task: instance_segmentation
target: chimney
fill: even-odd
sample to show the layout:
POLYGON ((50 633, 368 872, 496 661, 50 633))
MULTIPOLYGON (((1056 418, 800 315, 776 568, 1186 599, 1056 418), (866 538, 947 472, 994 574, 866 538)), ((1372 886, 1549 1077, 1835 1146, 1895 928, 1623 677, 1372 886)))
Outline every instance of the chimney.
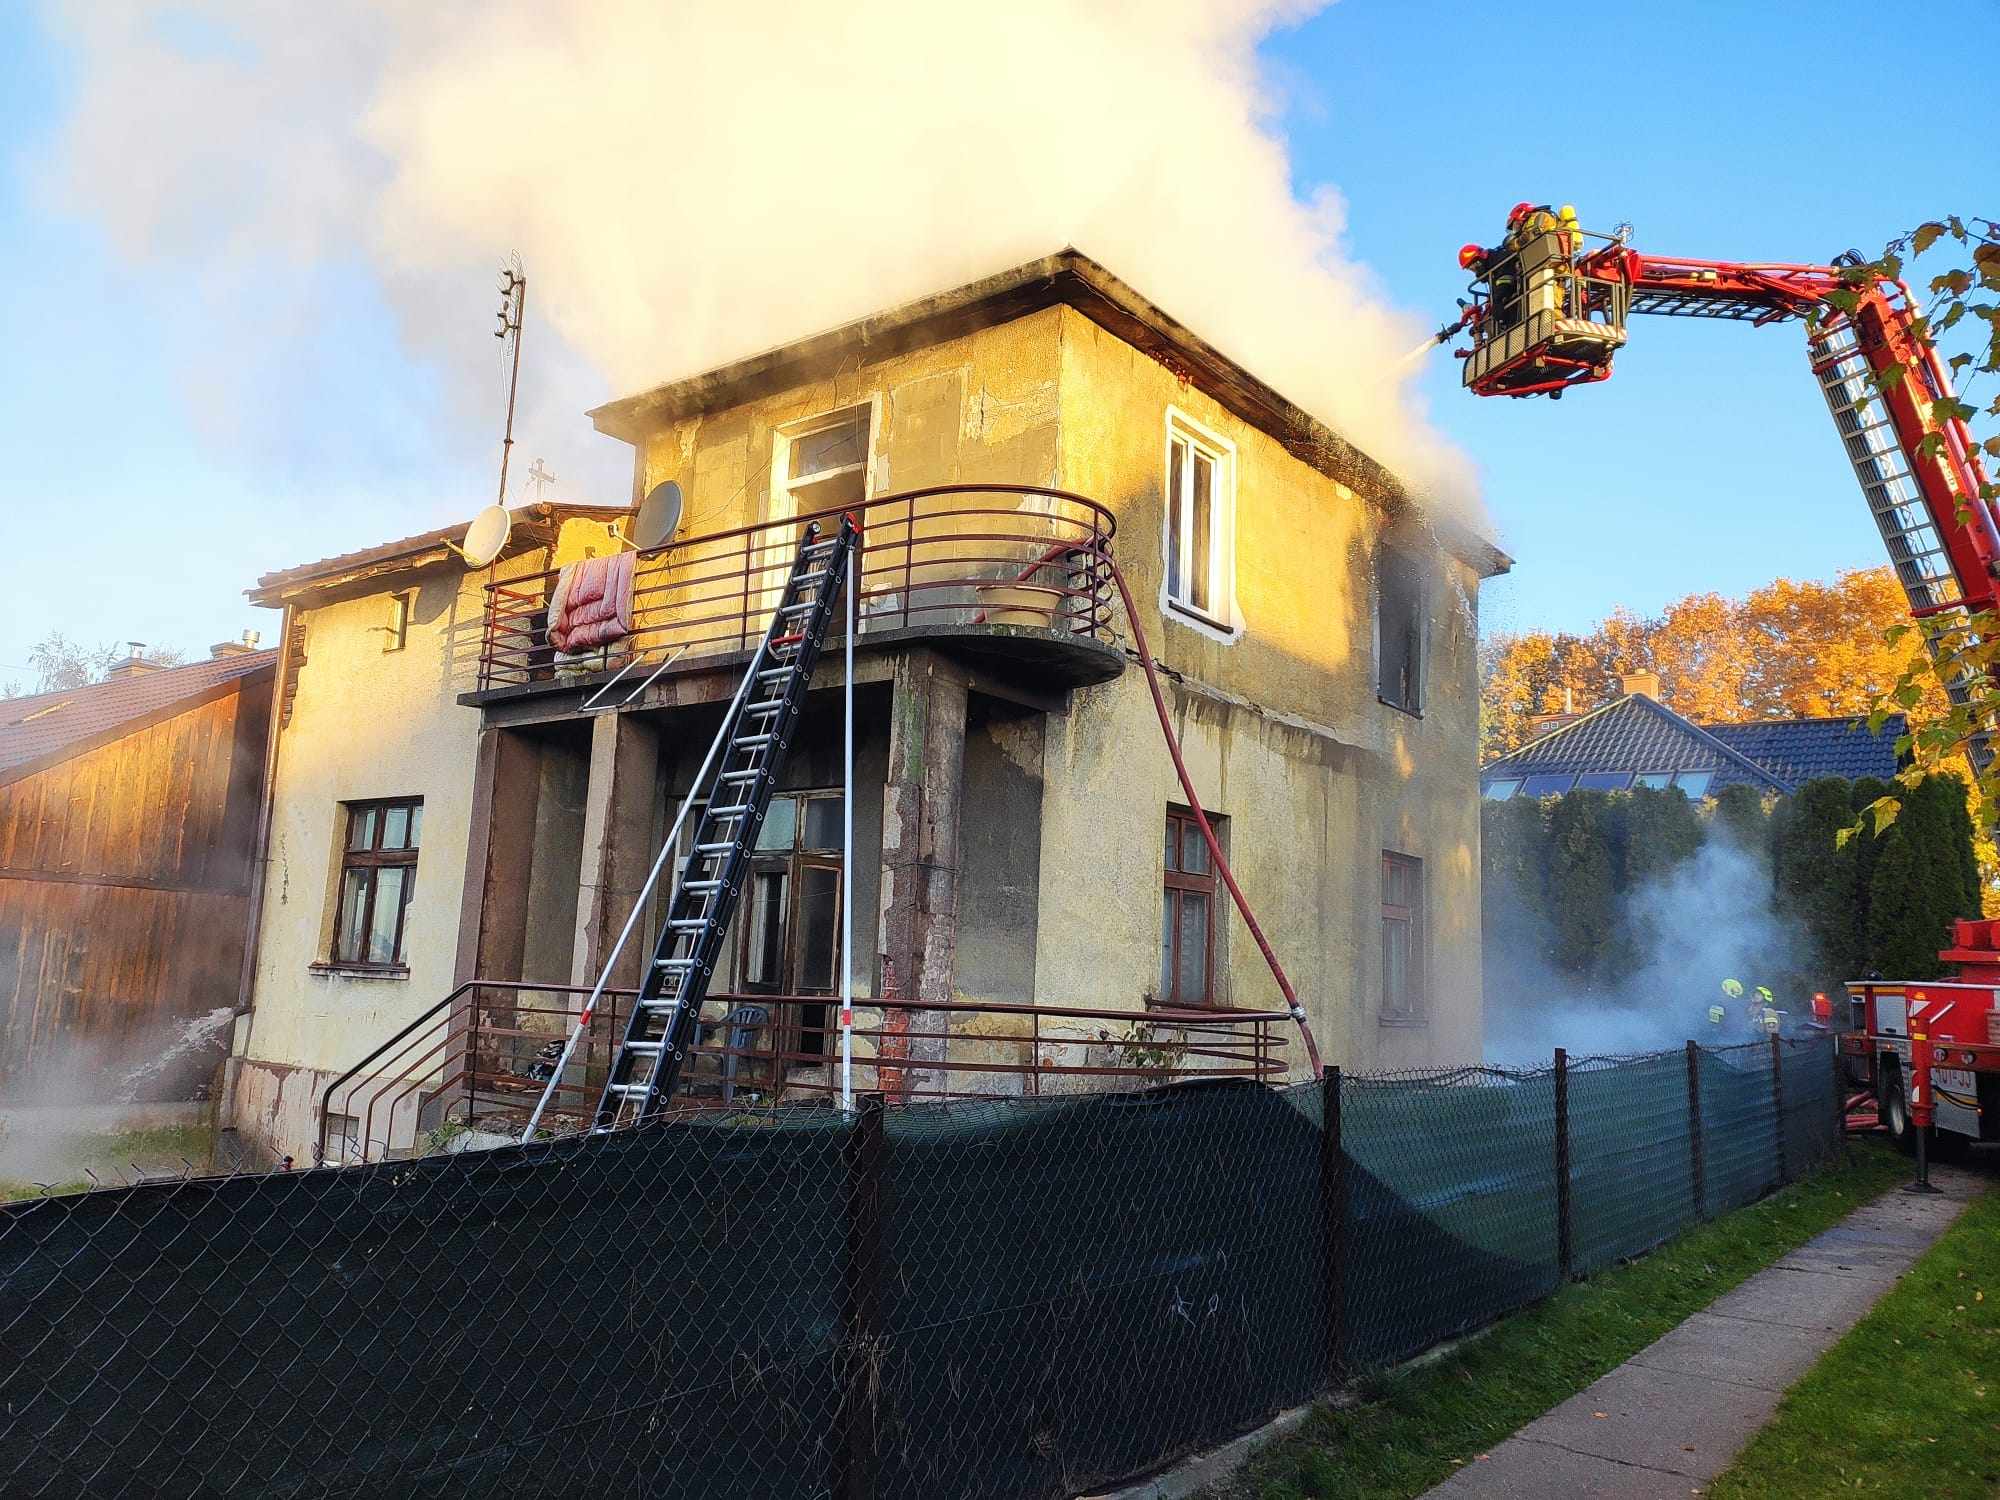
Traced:
POLYGON ((123 680, 160 670, 160 664, 144 656, 145 642, 128 641, 129 653, 126 658, 114 664, 107 670, 106 681, 123 680))
POLYGON ((1623 695, 1628 697, 1642 695, 1646 696, 1657 702, 1661 699, 1661 680, 1658 672, 1648 671, 1621 673, 1620 682, 1623 695))
POLYGON ((260 636, 256 630, 247 630, 243 632, 240 640, 216 643, 210 647, 211 659, 220 659, 252 653, 257 649, 260 636))

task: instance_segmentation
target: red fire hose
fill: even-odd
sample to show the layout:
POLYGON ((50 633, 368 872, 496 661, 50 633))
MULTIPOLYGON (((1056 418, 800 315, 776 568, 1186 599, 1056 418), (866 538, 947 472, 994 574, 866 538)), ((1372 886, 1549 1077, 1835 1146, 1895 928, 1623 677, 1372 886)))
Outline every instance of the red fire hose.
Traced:
POLYGON ((1124 577, 1114 561, 1107 555, 1102 557, 1120 594, 1133 637, 1134 648, 1145 674, 1167 747, 1189 807, 1207 845, 1211 858, 1278 985, 1300 1032, 1314 1078, 1322 1077, 1323 1065, 1304 1007, 1235 879, 1194 788, 1164 700, 1157 671, 1134 601, 1124 577))

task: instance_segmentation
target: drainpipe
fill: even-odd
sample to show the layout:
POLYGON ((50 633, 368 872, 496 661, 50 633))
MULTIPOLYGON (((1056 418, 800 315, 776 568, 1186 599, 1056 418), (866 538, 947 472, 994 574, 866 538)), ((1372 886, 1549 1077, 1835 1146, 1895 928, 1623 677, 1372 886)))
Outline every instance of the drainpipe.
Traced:
MULTIPOLYGON (((243 1046, 246 1053, 254 1020, 252 996, 260 948, 261 919, 268 876, 268 855, 281 727, 292 656, 290 649, 298 606, 288 603, 284 606, 269 714, 262 783, 252 857, 244 952, 234 1010, 237 1017, 253 1017, 244 1029, 243 1046)), ((242 1054, 233 1047, 225 1061, 219 1126, 228 1130, 236 1127, 236 1094, 242 1054)))

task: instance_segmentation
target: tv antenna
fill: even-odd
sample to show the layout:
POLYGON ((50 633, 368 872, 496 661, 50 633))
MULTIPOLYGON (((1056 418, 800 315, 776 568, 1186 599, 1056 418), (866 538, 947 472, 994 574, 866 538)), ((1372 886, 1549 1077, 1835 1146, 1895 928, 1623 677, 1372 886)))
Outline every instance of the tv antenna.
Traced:
POLYGON ((526 279, 517 256, 510 264, 502 268, 499 289, 502 300, 496 316, 500 325, 493 335, 503 341, 511 340, 511 368, 497 503, 504 506, 506 498, 508 461, 514 440, 512 436, 520 362, 521 341, 525 304, 526 279))
POLYGON ((531 498, 536 501, 546 498, 546 491, 557 482, 557 476, 547 469, 542 458, 536 457, 532 462, 526 476, 531 492, 531 498))

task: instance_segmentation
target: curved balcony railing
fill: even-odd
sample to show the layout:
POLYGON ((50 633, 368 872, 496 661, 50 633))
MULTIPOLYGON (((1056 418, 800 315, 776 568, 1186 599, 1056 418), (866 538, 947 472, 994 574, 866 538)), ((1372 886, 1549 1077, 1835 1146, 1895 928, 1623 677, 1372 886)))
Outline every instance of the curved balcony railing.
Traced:
POLYGON ((749 651, 762 636, 806 523, 855 512, 863 525, 857 604, 861 637, 895 630, 1011 639, 1014 651, 1067 654, 1088 680, 1104 680, 1118 671, 1109 562, 1115 519, 1108 509, 1087 497, 1055 489, 1013 484, 949 484, 881 496, 858 505, 813 512, 719 532, 678 537, 664 547, 637 554, 629 634, 611 645, 572 655, 558 653, 548 639, 548 605, 560 572, 552 570, 489 584, 479 672, 479 691, 579 684, 624 667, 636 675, 672 660, 677 671, 711 657, 749 651))

